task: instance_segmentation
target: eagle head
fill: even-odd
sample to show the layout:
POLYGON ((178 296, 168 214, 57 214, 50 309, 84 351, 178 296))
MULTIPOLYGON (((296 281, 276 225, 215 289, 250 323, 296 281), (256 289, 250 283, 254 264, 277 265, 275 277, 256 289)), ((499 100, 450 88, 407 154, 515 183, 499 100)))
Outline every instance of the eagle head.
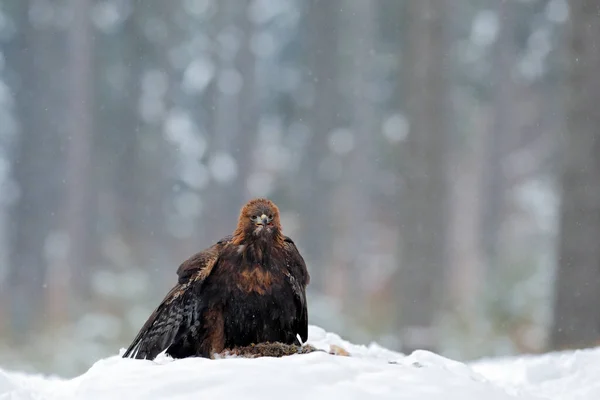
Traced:
POLYGON ((249 237, 264 238, 276 238, 281 234, 281 230, 279 210, 277 206, 270 200, 263 198, 257 198, 248 202, 241 210, 235 235, 247 238, 249 237))

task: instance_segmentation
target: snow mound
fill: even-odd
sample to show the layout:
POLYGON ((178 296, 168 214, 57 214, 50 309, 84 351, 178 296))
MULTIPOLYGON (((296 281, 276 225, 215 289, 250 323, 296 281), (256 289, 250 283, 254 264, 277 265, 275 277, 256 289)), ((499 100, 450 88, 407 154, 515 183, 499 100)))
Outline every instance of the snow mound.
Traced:
POLYGON ((299 399, 398 399, 439 400, 456 399, 471 400, 538 399, 556 399, 565 400, 600 399, 600 381, 597 377, 600 370, 600 350, 596 350, 481 361, 469 365, 448 359, 427 351, 417 351, 407 357, 374 344, 367 346, 355 345, 312 325, 309 330, 309 343, 320 349, 329 350, 331 345, 340 346, 350 353, 351 357, 336 356, 321 352, 278 358, 262 358, 250 359, 233 357, 216 360, 196 358, 174 360, 164 355, 154 361, 123 359, 116 355, 96 362, 87 372, 73 379, 66 379, 29 375, 0 370, 0 399, 186 399, 190 398, 299 399))
POLYGON ((481 360, 477 362, 471 363, 471 368, 497 384, 511 391, 519 390, 524 393, 535 394, 541 398, 546 399, 577 400, 600 399, 600 348, 560 352, 536 356, 509 357, 500 359, 481 360))

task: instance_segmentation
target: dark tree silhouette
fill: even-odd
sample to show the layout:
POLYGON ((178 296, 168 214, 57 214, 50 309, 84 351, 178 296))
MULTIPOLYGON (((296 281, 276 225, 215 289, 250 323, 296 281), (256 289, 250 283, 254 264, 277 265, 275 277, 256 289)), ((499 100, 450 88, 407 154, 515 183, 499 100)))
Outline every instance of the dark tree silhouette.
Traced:
POLYGON ((600 111, 600 82, 597 78, 597 73, 600 68, 600 53, 597 48, 600 35, 600 1, 596 0, 570 1, 571 13, 569 48, 569 58, 570 66, 567 101, 567 128, 564 166, 561 179, 562 187, 562 204, 560 222, 560 238, 553 325, 549 345, 555 349, 589 346, 597 343, 600 338, 600 313, 597 307, 600 302, 600 200, 600 111))

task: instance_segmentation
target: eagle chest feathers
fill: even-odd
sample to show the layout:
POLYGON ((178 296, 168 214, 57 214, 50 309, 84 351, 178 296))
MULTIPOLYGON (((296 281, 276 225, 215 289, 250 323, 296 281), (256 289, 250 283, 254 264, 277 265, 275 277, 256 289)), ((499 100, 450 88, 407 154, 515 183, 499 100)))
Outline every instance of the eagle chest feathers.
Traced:
POLYGON ((255 293, 259 295, 270 294, 272 289, 273 284, 281 285, 281 277, 274 275, 259 264, 255 264, 255 265, 237 272, 238 277, 235 280, 237 288, 240 292, 247 294, 255 293))
POLYGON ((294 295, 292 286, 285 279, 285 266, 273 265, 272 263, 244 262, 231 263, 227 271, 223 271, 223 278, 227 279, 229 283, 219 286, 230 288, 222 293, 225 341, 225 347, 242 346, 264 342, 275 342, 296 343, 293 324, 298 311, 294 302, 289 301, 294 295))

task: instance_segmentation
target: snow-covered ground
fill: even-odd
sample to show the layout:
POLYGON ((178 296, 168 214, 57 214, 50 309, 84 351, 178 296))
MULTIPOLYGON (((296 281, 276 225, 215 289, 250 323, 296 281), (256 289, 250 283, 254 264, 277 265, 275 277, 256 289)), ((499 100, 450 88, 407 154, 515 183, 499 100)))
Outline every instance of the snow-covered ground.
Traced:
POLYGON ((523 399, 600 399, 600 349, 533 356, 487 360, 469 364, 464 364, 424 351, 417 351, 407 357, 376 345, 364 346, 354 345, 311 325, 309 333, 309 342, 319 348, 328 349, 332 343, 351 352, 351 357, 335 356, 321 352, 280 358, 260 358, 256 359, 230 358, 217 360, 195 359, 174 360, 161 356, 155 361, 123 359, 117 355, 96 362, 85 374, 69 380, 49 377, 35 376, 0 370, 0 399, 189 399, 312 399, 414 399, 423 400, 444 399, 478 400, 523 399))

